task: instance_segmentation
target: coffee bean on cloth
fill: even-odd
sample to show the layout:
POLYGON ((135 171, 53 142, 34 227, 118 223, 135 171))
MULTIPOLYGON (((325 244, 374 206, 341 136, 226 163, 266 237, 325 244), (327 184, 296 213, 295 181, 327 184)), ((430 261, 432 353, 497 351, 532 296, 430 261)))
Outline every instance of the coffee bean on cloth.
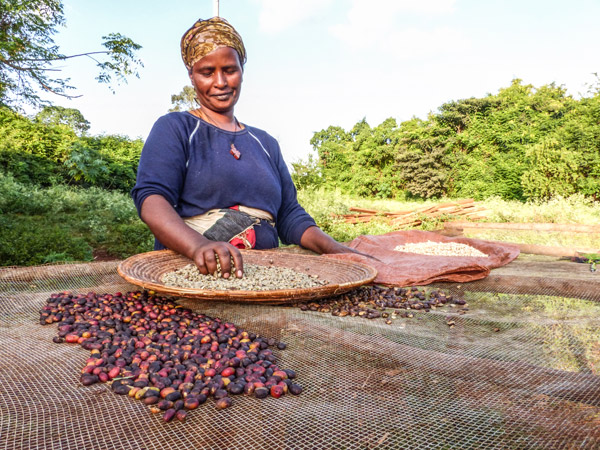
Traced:
POLYGON ((352 253, 323 255, 332 258, 349 260, 369 265, 377 269, 378 273, 374 283, 378 284, 402 286, 425 285, 435 282, 467 282, 484 278, 489 275, 491 269, 503 266, 517 258, 520 252, 518 246, 512 244, 468 238, 448 237, 432 232, 417 230, 391 232, 381 235, 368 235, 360 236, 350 242, 348 246, 378 259, 352 253), (453 243, 462 244, 461 251, 455 250, 454 254, 445 254, 449 245, 444 245, 437 254, 424 254, 432 251, 418 253, 408 252, 411 248, 415 250, 419 247, 411 244, 423 243, 420 247, 429 247, 430 251, 433 243, 448 244, 453 243), (465 245, 484 254, 486 256, 465 256, 476 252, 464 252, 465 245))

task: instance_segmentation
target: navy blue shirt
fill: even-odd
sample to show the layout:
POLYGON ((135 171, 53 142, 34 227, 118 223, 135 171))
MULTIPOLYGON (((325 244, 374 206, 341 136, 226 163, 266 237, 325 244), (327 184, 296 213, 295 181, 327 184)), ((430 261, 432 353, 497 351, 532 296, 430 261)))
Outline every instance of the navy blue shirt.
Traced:
MULTIPOLYGON (((275 218, 276 228, 263 224, 256 227, 257 241, 256 248, 272 248, 278 245, 278 236, 284 244, 300 244, 300 238, 308 227, 316 225, 314 219, 298 204, 296 190, 276 140, 264 131, 247 125, 242 131, 231 132, 220 129, 187 112, 173 112, 157 119, 143 148, 138 168, 137 180, 131 194, 139 214, 143 202, 148 196, 157 194, 163 196, 182 218, 197 216, 210 210, 242 205, 267 211, 275 218), (241 154, 237 160, 230 152, 232 142, 241 154)), ((165 248, 157 241, 155 249, 165 248)))

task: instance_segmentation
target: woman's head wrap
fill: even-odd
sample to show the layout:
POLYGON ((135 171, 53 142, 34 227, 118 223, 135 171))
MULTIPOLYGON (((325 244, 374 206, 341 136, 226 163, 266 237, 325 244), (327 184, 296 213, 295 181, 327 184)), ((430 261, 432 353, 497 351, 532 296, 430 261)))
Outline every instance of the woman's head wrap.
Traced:
POLYGON ((188 70, 191 70, 194 64, 208 54, 221 47, 230 47, 237 51, 242 67, 246 61, 246 51, 241 37, 235 29, 224 19, 220 17, 214 17, 206 20, 199 19, 191 28, 186 31, 181 40, 181 51, 183 61, 188 70))

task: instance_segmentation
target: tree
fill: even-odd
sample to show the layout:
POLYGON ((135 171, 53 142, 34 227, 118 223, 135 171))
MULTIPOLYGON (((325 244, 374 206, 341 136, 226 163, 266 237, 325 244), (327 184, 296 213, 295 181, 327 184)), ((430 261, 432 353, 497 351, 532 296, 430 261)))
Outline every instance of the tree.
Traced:
POLYGON ((174 94, 171 96, 171 100, 173 107, 169 109, 170 112, 179 111, 185 111, 195 109, 199 106, 196 100, 196 92, 192 86, 184 86, 182 90, 179 94, 174 94))
POLYGON ((24 102, 37 107, 50 102, 42 100, 39 95, 39 89, 69 98, 78 97, 67 92, 73 89, 68 80, 54 75, 61 70, 53 66, 57 62, 78 57, 87 56, 93 60, 100 71, 96 79, 110 87, 113 81, 126 83, 126 77, 132 75, 139 77, 137 69, 144 66, 134 53, 142 47, 120 33, 111 33, 102 37, 104 50, 70 55, 62 54, 52 38, 58 27, 65 24, 62 0, 0 0, 0 105, 14 106, 24 102))
POLYGON ((428 121, 415 118, 402 123, 397 135, 398 142, 396 149, 397 176, 406 191, 414 197, 427 198, 438 198, 444 196, 447 191, 447 168, 444 160, 445 154, 445 143, 447 139, 442 133, 443 129, 438 128, 432 121, 431 115, 428 121))
POLYGON ((68 127, 80 136, 84 135, 90 128, 90 124, 78 109, 70 108, 66 108, 59 106, 49 106, 43 108, 35 117, 36 120, 47 125, 63 125, 68 127))

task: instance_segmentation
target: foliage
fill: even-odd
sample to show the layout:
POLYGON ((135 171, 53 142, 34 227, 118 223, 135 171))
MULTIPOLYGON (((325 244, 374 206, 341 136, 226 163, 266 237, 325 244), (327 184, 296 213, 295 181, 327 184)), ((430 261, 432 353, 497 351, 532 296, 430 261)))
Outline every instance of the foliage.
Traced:
POLYGON ((97 152, 85 146, 79 142, 75 142, 68 157, 63 163, 64 166, 67 170, 68 175, 76 182, 84 181, 90 185, 96 184, 102 175, 108 174, 108 169, 105 163, 97 152))
POLYGON ((105 135, 103 136, 87 137, 83 139, 86 147, 95 152, 105 161, 108 170, 101 175, 93 185, 107 189, 118 190, 127 194, 134 185, 137 172, 137 167, 141 153, 143 143, 140 139, 132 140, 124 136, 114 135, 105 135))
POLYGON ((485 200, 484 205, 491 212, 487 220, 494 222, 513 222, 526 223, 530 222, 555 223, 600 224, 600 209, 592 198, 580 194, 576 194, 568 197, 557 196, 547 200, 530 200, 524 203, 516 200, 504 200, 499 197, 492 197, 485 200))
POLYGON ((71 108, 66 108, 59 106, 48 106, 43 108, 40 112, 36 114, 35 119, 47 125, 55 125, 53 126, 63 125, 67 127, 79 136, 84 135, 90 128, 90 123, 85 118, 79 110, 71 108))
POLYGON ((314 189, 319 187, 323 181, 320 167, 316 158, 310 153, 306 161, 299 161, 291 163, 292 167, 292 171, 291 174, 293 182, 298 189, 314 189))
POLYGON ((400 186, 394 176, 396 168, 394 157, 394 147, 397 139, 394 135, 397 125, 395 119, 388 119, 378 126, 372 129, 363 118, 349 133, 338 127, 331 127, 315 134, 311 140, 311 144, 318 154, 321 176, 329 188, 338 188, 350 193, 362 196, 373 196, 382 198, 391 197, 399 194, 400 186))
MULTIPOLYGON (((127 83, 127 76, 133 75, 139 78, 139 73, 136 71, 138 66, 143 67, 141 60, 136 58, 135 52, 141 49, 142 47, 129 38, 118 33, 111 33, 101 38, 105 41, 101 45, 107 49, 101 52, 94 52, 94 54, 105 54, 110 57, 107 61, 97 62, 97 67, 101 69, 96 79, 101 83, 105 83, 110 87, 114 76, 117 80, 117 84, 123 83, 127 83)), ((116 92, 111 87, 112 93, 116 92)))
POLYGON ((557 195, 568 196, 576 193, 576 184, 578 176, 578 169, 582 163, 578 152, 562 148, 557 138, 547 138, 527 148, 526 153, 530 169, 524 172, 522 176, 522 182, 525 194, 532 198, 551 198, 557 195))
POLYGON ((439 198, 446 193, 447 168, 444 160, 445 152, 445 136, 439 136, 432 133, 430 124, 418 119, 413 119, 404 123, 399 133, 396 158, 399 178, 403 181, 403 188, 412 196, 418 198, 439 198))
POLYGON ((41 217, 32 216, 26 217, 3 215, 0 219, 0 259, 3 265, 35 265, 49 262, 64 261, 88 261, 92 259, 92 249, 81 236, 72 236, 68 227, 61 223, 50 223, 40 229, 41 217))
POLYGON ((195 109, 199 106, 196 100, 196 93, 193 86, 185 85, 180 93, 171 95, 171 102, 173 106, 169 110, 169 112, 180 111, 186 111, 195 109))
POLYGON ((63 55, 52 38, 57 32, 57 28, 65 25, 63 2, 59 0, 1 0, 0 17, 0 105, 17 106, 22 103, 41 105, 46 103, 39 95, 39 89, 58 95, 70 98, 76 97, 68 92, 73 89, 66 78, 54 76, 59 70, 54 63, 77 57, 88 56, 94 60, 100 71, 97 80, 110 86, 114 77, 119 83, 131 75, 138 76, 137 68, 144 66, 134 53, 142 47, 121 34, 112 33, 102 37, 104 50, 88 52, 75 55, 63 55))
POLYGON ((0 174, 0 191, 4 193, 0 198, 0 260, 2 265, 31 265, 57 261, 90 261, 93 256, 93 249, 102 249, 112 256, 122 258, 152 249, 153 237, 145 224, 138 218, 136 210, 129 196, 122 193, 95 188, 82 189, 60 185, 44 188, 18 182, 13 177, 0 174))
POLYGON ((364 118, 349 131, 333 126, 314 134, 311 143, 318 156, 318 161, 295 163, 295 180, 306 185, 322 186, 328 189, 342 189, 346 192, 364 197, 397 198, 409 197, 422 199, 448 197, 472 197, 478 200, 496 196, 509 200, 546 199, 578 193, 600 200, 600 82, 591 86, 587 96, 577 100, 568 95, 565 88, 552 83, 536 89, 516 78, 509 86, 500 90, 496 95, 452 101, 442 105, 425 120, 414 118, 398 124, 392 118, 371 129, 364 118), (310 177, 319 172, 319 178, 310 177))
MULTIPOLYGON (((133 186, 135 182, 137 167, 143 144, 142 140, 131 140, 127 137, 114 135, 100 136, 77 136, 76 130, 62 122, 57 123, 53 110, 61 114, 65 111, 50 109, 48 115, 40 113, 32 120, 5 107, 0 107, 0 171, 13 176, 19 181, 25 183, 33 183, 40 186, 48 186, 64 183, 88 187, 94 186, 128 192, 133 186)), ((77 119, 78 123, 83 124, 88 123, 79 111, 74 109, 67 111, 68 117, 77 119)))

